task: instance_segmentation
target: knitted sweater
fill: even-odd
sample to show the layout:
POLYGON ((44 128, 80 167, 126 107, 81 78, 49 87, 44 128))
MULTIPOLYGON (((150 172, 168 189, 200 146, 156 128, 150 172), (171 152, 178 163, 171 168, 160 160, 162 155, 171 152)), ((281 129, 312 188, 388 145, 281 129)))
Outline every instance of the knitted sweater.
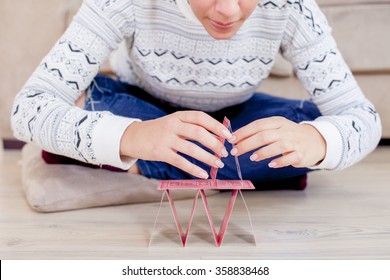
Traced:
POLYGON ((101 65, 111 55, 111 64, 120 80, 140 87, 155 97, 180 106, 207 111, 213 111, 248 100, 269 74, 278 51, 292 63, 298 77, 323 116, 309 123, 318 129, 327 142, 326 158, 315 168, 338 169, 351 165, 361 159, 375 148, 381 136, 380 119, 373 106, 364 96, 338 50, 327 22, 314 0, 283 0, 261 1, 235 36, 229 40, 216 40, 211 37, 196 18, 185 0, 86 0, 66 31, 37 68, 15 99, 11 121, 15 136, 24 141, 36 143, 48 151, 94 164, 107 164, 126 169, 134 163, 135 159, 121 157, 119 151, 121 138, 126 128, 135 120, 114 115, 109 112, 89 112, 75 106, 74 102, 89 85, 98 72, 101 65))

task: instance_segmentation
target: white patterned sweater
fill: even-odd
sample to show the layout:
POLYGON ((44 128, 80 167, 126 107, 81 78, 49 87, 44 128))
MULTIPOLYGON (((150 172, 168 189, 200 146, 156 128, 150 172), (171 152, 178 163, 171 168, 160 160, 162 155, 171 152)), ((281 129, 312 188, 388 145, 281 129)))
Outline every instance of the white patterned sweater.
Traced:
POLYGON ((90 84, 98 72, 101 65, 111 54, 111 64, 120 80, 140 87, 154 96, 180 106, 207 111, 213 111, 248 100, 269 74, 278 51, 293 64, 297 75, 323 116, 309 123, 317 128, 324 137, 327 144, 327 154, 321 164, 312 168, 340 169, 351 165, 361 159, 375 148, 381 136, 381 125, 379 117, 373 106, 364 96, 339 52, 331 35, 331 30, 314 0, 261 0, 252 14, 233 38, 229 40, 214 40, 196 19, 186 0, 86 0, 64 34, 40 64, 15 99, 11 121, 15 136, 23 141, 36 143, 48 151, 97 165, 106 164, 125 169, 130 167, 137 160, 119 156, 120 140, 126 128, 134 119, 116 116, 108 112, 89 112, 75 106, 74 102, 90 84))

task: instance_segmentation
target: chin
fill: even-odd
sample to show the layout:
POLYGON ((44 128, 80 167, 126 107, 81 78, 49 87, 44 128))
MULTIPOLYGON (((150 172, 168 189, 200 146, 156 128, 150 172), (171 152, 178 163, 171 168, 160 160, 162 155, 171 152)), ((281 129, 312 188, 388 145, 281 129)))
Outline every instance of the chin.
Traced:
POLYGON ((228 32, 224 33, 220 32, 212 32, 208 31, 208 34, 212 37, 217 40, 228 40, 232 38, 236 33, 236 31, 228 32))
POLYGON ((211 37, 212 37, 217 40, 227 40, 231 39, 232 36, 220 35, 211 35, 210 33, 211 37))
POLYGON ((224 31, 218 30, 206 23, 207 24, 203 24, 204 27, 210 36, 217 40, 226 40, 230 39, 236 34, 239 29, 237 27, 233 29, 224 31))

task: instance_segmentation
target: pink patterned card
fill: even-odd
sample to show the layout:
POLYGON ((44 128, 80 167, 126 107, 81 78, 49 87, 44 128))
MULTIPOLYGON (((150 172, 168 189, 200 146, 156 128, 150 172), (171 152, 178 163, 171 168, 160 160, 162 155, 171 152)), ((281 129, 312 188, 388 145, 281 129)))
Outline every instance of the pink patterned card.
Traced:
POLYGON ((158 186, 158 190, 175 189, 217 189, 226 190, 243 189, 250 190, 255 188, 251 181, 247 180, 218 180, 206 179, 208 180, 200 179, 196 179, 192 180, 161 180, 158 186))
MULTIPOLYGON (((158 217, 165 195, 167 196, 179 235, 183 246, 186 245, 197 202, 199 195, 201 196, 216 245, 219 247, 222 243, 234 206, 238 193, 239 193, 244 203, 250 222, 255 243, 256 242, 249 210, 243 196, 241 190, 251 190, 255 189, 254 185, 249 180, 242 180, 242 175, 238 159, 236 156, 235 158, 237 170, 240 180, 217 180, 216 176, 219 168, 212 167, 210 171, 211 179, 177 180, 161 180, 158 186, 158 190, 163 190, 164 192, 162 196, 159 209, 155 221, 152 232, 153 234, 157 221, 158 217), (218 234, 217 234, 214 223, 207 200, 204 190, 210 190, 208 189, 232 190, 232 194, 228 205, 218 234), (183 233, 182 229, 170 190, 174 189, 193 189, 197 190, 185 233, 183 233)), ((232 132, 229 120, 225 116, 223 124, 232 132)), ((224 144, 224 138, 219 136, 219 140, 224 144)), ((151 243, 152 238, 150 238, 151 243)))

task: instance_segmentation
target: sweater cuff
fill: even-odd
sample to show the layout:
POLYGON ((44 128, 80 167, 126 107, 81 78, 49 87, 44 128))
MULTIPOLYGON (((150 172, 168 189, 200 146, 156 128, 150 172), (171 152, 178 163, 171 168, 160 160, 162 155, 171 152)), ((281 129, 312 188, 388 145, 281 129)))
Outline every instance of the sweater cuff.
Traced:
POLYGON ((136 121, 142 121, 138 119, 127 118, 114 115, 106 115, 100 119, 93 132, 93 149, 95 153, 96 159, 100 164, 104 164, 116 167, 124 170, 128 170, 136 161, 136 159, 129 157, 124 156, 120 156, 120 145, 121 139, 127 127, 131 124, 136 121))
POLYGON ((342 156, 343 147, 342 136, 337 127, 332 124, 328 122, 322 121, 312 121, 310 122, 302 122, 302 124, 308 124, 316 128, 325 140, 326 144, 326 154, 324 159, 317 165, 309 167, 311 169, 335 169, 338 165, 342 156))

